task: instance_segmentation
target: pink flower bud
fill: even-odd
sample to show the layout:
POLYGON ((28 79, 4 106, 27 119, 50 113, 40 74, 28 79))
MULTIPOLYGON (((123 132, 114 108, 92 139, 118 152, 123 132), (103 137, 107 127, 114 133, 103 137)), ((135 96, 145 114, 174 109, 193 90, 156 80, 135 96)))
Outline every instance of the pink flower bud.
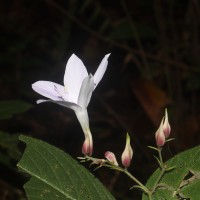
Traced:
POLYGON ((117 161, 114 153, 109 151, 106 151, 105 154, 105 158, 110 162, 117 166, 118 166, 118 162, 117 161))
POLYGON ((165 135, 163 129, 163 120, 165 119, 162 119, 160 126, 156 132, 155 137, 157 146, 160 147, 162 147, 165 143, 165 135))
POLYGON ((82 148, 82 152, 84 155, 88 155, 91 156, 93 151, 93 145, 92 140, 88 137, 87 136, 83 144, 82 148))
POLYGON ((130 137, 128 133, 127 132, 126 139, 126 143, 125 148, 123 152, 121 157, 122 163, 127 169, 129 166, 130 166, 133 155, 133 151, 131 146, 130 143, 130 137))
POLYGON ((165 138, 168 138, 170 134, 171 130, 171 128, 168 120, 168 116, 167 109, 165 109, 165 114, 163 126, 163 131, 165 135, 165 138))

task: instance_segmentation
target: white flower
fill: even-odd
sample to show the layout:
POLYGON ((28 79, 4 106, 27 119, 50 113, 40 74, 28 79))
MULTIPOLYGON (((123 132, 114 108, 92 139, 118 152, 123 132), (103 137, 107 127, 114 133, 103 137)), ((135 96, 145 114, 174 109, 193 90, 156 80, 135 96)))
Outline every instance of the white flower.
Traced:
POLYGON ((72 54, 67 63, 65 72, 64 77, 64 86, 53 82, 47 81, 38 81, 33 84, 32 85, 33 90, 42 95, 50 99, 47 100, 38 100, 37 103, 47 102, 51 102, 73 109, 80 123, 84 133, 85 137, 85 141, 82 148, 83 154, 88 155, 86 154, 92 155, 93 144, 92 137, 89 126, 89 121, 87 111, 87 107, 90 101, 92 93, 102 78, 106 70, 108 64, 107 60, 110 54, 105 55, 98 68, 94 75, 90 74, 89 75, 82 61, 74 54, 72 54))

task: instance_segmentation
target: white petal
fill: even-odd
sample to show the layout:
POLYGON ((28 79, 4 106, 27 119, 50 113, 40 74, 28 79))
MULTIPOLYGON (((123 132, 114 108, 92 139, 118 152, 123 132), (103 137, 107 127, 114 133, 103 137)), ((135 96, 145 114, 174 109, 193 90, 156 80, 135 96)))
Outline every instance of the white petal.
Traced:
POLYGON ((44 96, 53 100, 62 100, 62 96, 61 95, 58 91, 64 91, 64 87, 56 83, 55 83, 48 81, 38 81, 33 84, 32 85, 32 89, 38 93, 44 96))
POLYGON ((49 100, 40 99, 35 102, 38 104, 46 102, 49 102, 51 100, 49 100))
POLYGON ((88 74, 87 71, 82 61, 74 54, 72 54, 67 63, 64 76, 64 81, 65 89, 69 96, 70 100, 77 103, 80 90, 82 83, 82 82, 86 76, 87 78, 88 74))
POLYGON ((56 101, 54 102, 60 105, 71 109, 76 112, 83 110, 82 109, 79 105, 76 104, 71 102, 68 102, 64 101, 66 102, 60 101, 56 101))
POLYGON ((46 100, 40 99, 41 100, 37 100, 37 104, 46 102, 50 102, 55 103, 62 106, 69 108, 76 112, 80 112, 82 109, 80 106, 72 102, 60 101, 55 101, 50 99, 46 100))
POLYGON ((108 55, 105 55, 98 68, 94 75, 94 78, 95 88, 101 80, 107 68, 108 62, 108 58, 110 55, 111 54, 106 54, 108 55))
POLYGON ((80 92, 78 99, 78 105, 84 109, 85 107, 86 109, 90 101, 92 93, 94 89, 94 81, 92 75, 90 75, 84 79, 81 87, 80 92))

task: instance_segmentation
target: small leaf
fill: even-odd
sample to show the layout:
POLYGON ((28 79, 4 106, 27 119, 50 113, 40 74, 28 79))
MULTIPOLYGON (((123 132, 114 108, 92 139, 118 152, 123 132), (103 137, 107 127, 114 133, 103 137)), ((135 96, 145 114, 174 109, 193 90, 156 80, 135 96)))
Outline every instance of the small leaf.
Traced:
POLYGON ((6 119, 11 118, 14 114, 18 114, 26 111, 32 107, 31 104, 29 104, 20 100, 9 100, 5 101, 0 101, 0 119, 6 119))
MULTIPOLYGON (((165 164, 168 168, 166 169, 172 169, 174 170, 168 171, 162 176, 161 180, 158 184, 158 186, 154 193, 152 197, 152 200, 168 199, 173 200, 182 199, 199 200, 200 180, 200 146, 197 146, 197 147, 190 149, 179 154, 175 156, 165 163, 165 164), (158 187, 160 186, 165 186, 163 187, 158 187)), ((148 181, 146 185, 147 188, 152 189, 154 186, 155 181, 156 181, 159 176, 160 172, 160 169, 157 169, 153 174, 148 181)), ((142 200, 148 200, 148 196, 144 194, 142 200)))
POLYGON ((152 146, 148 146, 148 148, 158 151, 159 151, 158 148, 152 146))
POLYGON ((26 148, 22 158, 18 164, 18 168, 31 176, 30 180, 24 185, 28 200, 86 200, 84 199, 93 200, 114 200, 114 198, 96 178, 67 154, 57 148, 42 141, 29 137, 21 135, 20 140, 26 143, 26 148))
POLYGON ((162 168, 162 165, 158 157, 156 156, 154 156, 154 157, 158 163, 161 168, 162 168))

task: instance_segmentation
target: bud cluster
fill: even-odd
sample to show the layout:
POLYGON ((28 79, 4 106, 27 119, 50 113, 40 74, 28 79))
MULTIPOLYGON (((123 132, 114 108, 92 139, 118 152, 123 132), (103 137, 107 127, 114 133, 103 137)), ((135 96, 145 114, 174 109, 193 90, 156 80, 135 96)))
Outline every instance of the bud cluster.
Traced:
MULTIPOLYGON (((128 168, 130 166, 133 155, 133 151, 131 146, 130 143, 130 137, 128 133, 127 132, 126 139, 126 143, 125 148, 122 154, 121 159, 122 163, 125 168, 128 168)), ((118 166, 118 162, 117 161, 114 153, 109 151, 108 150, 105 154, 105 158, 111 163, 114 165, 118 166)))

